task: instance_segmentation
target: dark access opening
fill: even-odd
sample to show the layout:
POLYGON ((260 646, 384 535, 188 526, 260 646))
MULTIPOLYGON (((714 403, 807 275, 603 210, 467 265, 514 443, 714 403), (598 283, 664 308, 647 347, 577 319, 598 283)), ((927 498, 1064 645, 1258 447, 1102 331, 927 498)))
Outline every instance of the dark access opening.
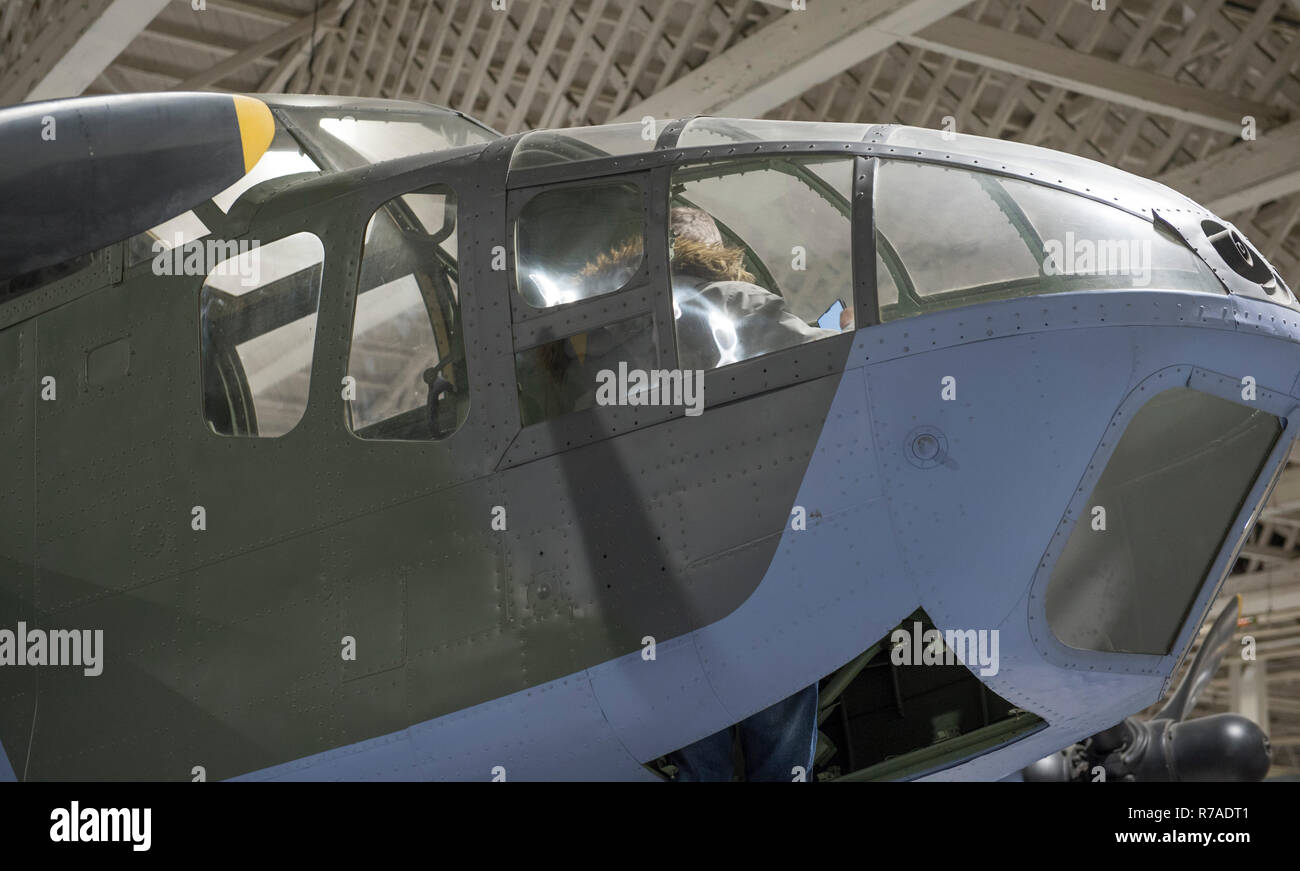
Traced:
MULTIPOLYGON (((1047 725, 1040 717, 1016 707, 991 690, 976 675, 982 661, 994 665, 997 659, 981 659, 978 653, 993 653, 992 638, 986 634, 982 643, 978 632, 934 636, 935 626, 923 610, 917 610, 863 653, 819 682, 818 731, 812 778, 817 781, 864 781, 907 780, 955 764, 1027 736, 1047 725)), ((745 770, 742 747, 733 727, 734 781, 745 770)), ((649 767, 670 778, 675 771, 666 756, 649 767)))

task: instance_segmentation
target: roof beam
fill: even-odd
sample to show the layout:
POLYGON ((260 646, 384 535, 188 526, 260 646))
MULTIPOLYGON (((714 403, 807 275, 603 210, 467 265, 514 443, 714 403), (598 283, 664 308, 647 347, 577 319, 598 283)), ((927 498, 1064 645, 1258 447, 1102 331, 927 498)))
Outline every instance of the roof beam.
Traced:
POLYGON ((72 20, 67 24, 53 7, 37 10, 29 5, 23 8, 26 17, 12 21, 0 59, 0 105, 20 103, 39 77, 62 56, 68 42, 61 41, 69 32, 85 26, 99 13, 97 8, 80 7, 74 11, 72 20))
POLYGON ((902 39, 966 5, 970 0, 826 0, 810 9, 786 13, 742 41, 616 117, 615 121, 635 120, 646 116, 675 117, 697 113, 725 114, 757 117, 828 79, 886 49, 902 39))
POLYGON ((329 5, 321 8, 318 16, 313 13, 305 15, 292 24, 284 27, 262 40, 174 86, 171 90, 193 90, 212 86, 228 75, 289 44, 310 34, 314 28, 323 29, 333 27, 341 16, 352 5, 352 0, 334 0, 329 5))
MULTIPOLYGON (((142 33, 144 40, 166 43, 180 48, 193 57, 196 51, 214 55, 213 60, 222 59, 236 53, 246 47, 245 42, 237 38, 227 37, 179 28, 162 22, 156 22, 142 33)), ((264 58, 258 62, 268 66, 273 66, 275 62, 264 58)), ((150 54, 142 48, 136 54, 150 54)))
POLYGON ((1272 200, 1300 191, 1300 150, 1296 144, 1300 134, 1300 120, 1273 129, 1253 141, 1240 142, 1198 161, 1176 168, 1159 177, 1158 181, 1183 193, 1217 214, 1233 215, 1272 200))
POLYGON ((335 27, 318 27, 315 34, 303 40, 301 44, 286 51, 278 64, 262 81, 259 87, 260 93, 278 93, 284 91, 288 83, 304 62, 308 62, 313 53, 326 36, 334 34, 340 30, 335 27))
MULTIPOLYGON (((66 46, 25 96, 27 102, 80 95, 112 62, 159 13, 169 0, 112 0, 100 9, 99 14, 92 17, 77 32, 64 34, 66 46)), ((69 22, 68 31, 79 25, 69 22)))
POLYGON ((298 16, 278 10, 269 9, 265 2, 257 4, 243 0, 207 0, 210 6, 250 19, 262 21, 267 23, 283 25, 292 24, 298 16))
MULTIPOLYGON (((161 8, 163 0, 155 0, 134 4, 129 0, 83 0, 60 7, 48 4, 41 8, 47 12, 33 15, 31 7, 26 9, 27 19, 20 23, 12 21, 4 61, 0 63, 0 105, 81 94, 161 8)), ((19 5, 13 4, 6 9, 6 18, 19 5)))
POLYGON ((1280 117, 1279 109, 1222 92, 1181 84, 1170 78, 1017 33, 992 27, 961 17, 946 18, 902 39, 905 43, 1016 76, 1023 77, 1127 107, 1235 135, 1241 134, 1243 116, 1252 115, 1261 120, 1280 117))

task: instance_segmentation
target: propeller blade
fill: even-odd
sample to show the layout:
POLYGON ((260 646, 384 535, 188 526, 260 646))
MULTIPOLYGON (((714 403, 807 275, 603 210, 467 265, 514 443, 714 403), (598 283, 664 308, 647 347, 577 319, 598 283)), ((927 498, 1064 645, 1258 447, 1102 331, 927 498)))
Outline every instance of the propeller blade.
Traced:
POLYGON ((183 212, 222 191, 244 176, 266 151, 275 132, 270 108, 256 98, 209 93, 168 93, 79 98, 24 104, 0 110, 0 193, 0 281, 50 266, 135 235, 183 212))
POLYGON ((1236 632, 1241 600, 1238 594, 1232 604, 1225 606, 1205 638, 1190 668, 1176 691, 1165 705, 1152 719, 1170 719, 1180 722, 1194 706, 1197 698, 1216 672, 1227 648, 1236 632))

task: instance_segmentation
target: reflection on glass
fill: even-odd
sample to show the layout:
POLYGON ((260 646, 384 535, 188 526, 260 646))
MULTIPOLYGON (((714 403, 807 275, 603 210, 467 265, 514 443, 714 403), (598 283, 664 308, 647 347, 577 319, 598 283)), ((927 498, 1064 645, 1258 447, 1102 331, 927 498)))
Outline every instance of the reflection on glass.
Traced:
POLYGON ((516 284, 521 297, 533 307, 545 308, 611 293, 625 286, 639 270, 644 252, 641 191, 635 184, 617 182, 555 189, 539 193, 527 202, 516 221, 516 284))
POLYGON ((1158 225, 1120 209, 1040 185, 1012 179, 999 179, 998 184, 1011 196, 1042 243, 1044 265, 1052 274, 1074 276, 1105 275, 1113 287, 1150 287, 1224 294, 1226 290, 1206 264, 1176 236, 1158 225))
POLYGON ((674 172, 670 213, 671 263, 674 310, 680 358, 683 368, 714 368, 836 334, 853 326, 852 240, 850 199, 853 162, 844 158, 750 159, 686 167, 674 172))

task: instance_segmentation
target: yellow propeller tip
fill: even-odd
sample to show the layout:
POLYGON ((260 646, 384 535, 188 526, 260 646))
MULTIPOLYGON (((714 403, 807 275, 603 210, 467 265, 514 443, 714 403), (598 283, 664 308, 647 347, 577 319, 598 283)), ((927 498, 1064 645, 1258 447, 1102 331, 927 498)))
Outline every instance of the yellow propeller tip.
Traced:
POLYGON ((273 116, 266 104, 257 99, 241 95, 233 97, 241 139, 246 173, 249 172, 267 150, 273 138, 275 129, 273 116))

